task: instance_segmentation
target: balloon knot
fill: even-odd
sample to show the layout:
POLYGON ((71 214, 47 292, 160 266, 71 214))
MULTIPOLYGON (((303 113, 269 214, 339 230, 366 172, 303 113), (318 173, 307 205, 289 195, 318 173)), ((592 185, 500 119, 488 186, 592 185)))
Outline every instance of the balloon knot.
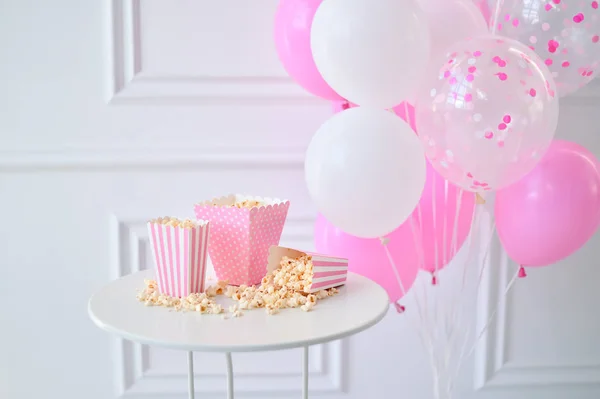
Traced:
POLYGON ((385 246, 386 245, 389 243, 389 238, 385 237, 381 237, 379 238, 381 243, 381 244, 385 246))
POLYGON ((401 314, 405 312, 406 308, 402 305, 396 302, 395 301, 394 305, 398 313, 401 314))
POLYGON ((518 276, 519 278, 523 278, 527 277, 527 275, 524 267, 522 266, 521 266, 518 272, 518 276))
POLYGON ((433 285, 437 285, 438 281, 437 282, 437 278, 435 274, 432 274, 432 278, 431 283, 433 285))
POLYGON ((342 103, 342 109, 345 110, 346 110, 350 108, 350 103, 347 101, 346 101, 342 103))

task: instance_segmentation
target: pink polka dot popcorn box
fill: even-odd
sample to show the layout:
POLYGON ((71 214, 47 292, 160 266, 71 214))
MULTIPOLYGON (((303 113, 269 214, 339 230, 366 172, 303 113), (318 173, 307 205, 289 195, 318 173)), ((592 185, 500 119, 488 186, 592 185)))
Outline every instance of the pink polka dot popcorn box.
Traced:
POLYGON ((292 289, 310 294, 323 290, 340 286, 346 283, 348 272, 348 259, 335 257, 292 249, 279 246, 270 246, 267 270, 269 274, 279 269, 287 271, 279 276, 274 277, 284 281, 279 281, 278 284, 288 286, 292 289))
POLYGON ((283 229, 290 203, 286 200, 282 200, 274 198, 256 197, 233 194, 196 204, 194 209, 197 218, 209 220, 211 225, 211 235, 208 246, 209 255, 215 270, 216 275, 219 280, 225 280, 232 285, 253 285, 260 284, 266 273, 266 269, 269 247, 278 244, 283 229))
POLYGON ((174 297, 185 297, 191 294, 204 292, 204 285, 206 270, 209 233, 209 222, 202 220, 193 221, 189 219, 183 220, 170 217, 151 219, 147 224, 153 256, 157 269, 158 292, 174 297))

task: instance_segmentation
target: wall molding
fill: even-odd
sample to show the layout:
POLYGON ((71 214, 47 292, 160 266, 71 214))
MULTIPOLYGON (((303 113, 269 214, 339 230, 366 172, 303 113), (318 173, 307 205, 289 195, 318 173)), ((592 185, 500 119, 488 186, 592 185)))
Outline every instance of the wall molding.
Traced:
MULTIPOLYGON (((168 396, 185 395, 187 386, 187 375, 183 373, 166 373, 151 369, 149 347, 121 339, 115 338, 113 346, 115 392, 117 397, 126 399, 155 398, 157 394, 168 396)), ((141 217, 133 217, 123 218, 111 213, 109 230, 110 238, 111 279, 116 279, 128 274, 145 269, 148 238, 145 227, 147 218, 141 217)), ((347 382, 347 362, 348 350, 346 341, 342 340, 311 347, 311 359, 317 360, 311 364, 310 379, 311 393, 344 393, 347 382)), ((293 373, 284 371, 273 373, 236 373, 236 394, 241 394, 260 397, 276 395, 301 395, 301 372, 293 373)), ((197 391, 202 394, 221 394, 225 392, 226 382, 224 373, 214 373, 208 374, 196 373, 196 383, 197 391)), ((291 217, 288 222, 294 232, 290 238, 297 240, 312 240, 312 218, 300 217, 291 217)), ((182 352, 181 362, 186 363, 182 352)), ((299 364, 301 358, 298 354, 297 360, 299 364)))
MULTIPOLYGON (((108 33, 107 59, 109 60, 107 102, 111 104, 147 105, 151 104, 172 105, 207 104, 222 104, 241 103, 247 105, 262 105, 288 103, 316 103, 324 101, 305 91, 289 77, 273 76, 215 76, 201 75, 195 76, 157 75, 144 71, 142 49, 141 0, 108 0, 107 5, 108 33)), ((600 81, 596 80, 575 94, 561 100, 565 105, 582 106, 592 106, 600 104, 600 81)))
POLYGON ((0 171, 74 170, 91 169, 151 168, 186 167, 217 167, 222 169, 233 168, 251 168, 270 169, 274 167, 281 168, 303 168, 305 148, 204 148, 194 149, 190 147, 177 149, 135 149, 131 148, 96 150, 81 149, 49 151, 0 151, 0 171))
MULTIPOLYGON (((559 364, 551 365, 521 364, 517 362, 508 362, 506 358, 507 349, 507 320, 510 316, 507 300, 511 293, 504 295, 507 285, 516 272, 517 265, 510 261, 495 232, 491 238, 488 233, 491 229, 491 219, 481 222, 480 232, 484 242, 490 242, 489 256, 479 261, 485 261, 484 278, 480 295, 486 301, 478 301, 476 331, 480 331, 493 315, 493 321, 486 332, 478 343, 475 353, 474 372, 474 386, 475 390, 530 388, 554 386, 594 385, 600 387, 600 363, 575 365, 559 364), (497 314, 492 314, 497 305, 497 314)), ((480 257, 486 251, 482 249, 480 253, 480 257)))
POLYGON ((138 0, 111 0, 107 2, 108 9, 108 57, 109 61, 107 102, 111 104, 164 104, 225 103, 238 102, 255 105, 281 103, 313 103, 323 101, 305 91, 289 77, 271 76, 215 76, 201 75, 197 76, 155 75, 144 70, 143 64, 141 15, 140 10, 142 2, 138 0))

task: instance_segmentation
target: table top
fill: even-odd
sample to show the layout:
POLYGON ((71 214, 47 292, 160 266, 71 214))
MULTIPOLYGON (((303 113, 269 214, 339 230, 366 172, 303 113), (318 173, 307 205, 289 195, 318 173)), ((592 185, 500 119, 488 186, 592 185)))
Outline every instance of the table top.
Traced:
MULTIPOLYGON (((155 270, 146 270, 123 277, 108 284, 90 298, 87 311, 96 325, 106 331, 135 342, 175 349, 210 352, 248 352, 292 348, 327 342, 358 333, 378 323, 386 314, 389 302, 387 294, 383 288, 365 277, 349 272, 347 284, 341 287, 338 295, 320 300, 311 311, 305 312, 298 308, 284 309, 278 314, 270 315, 263 309, 244 310, 242 316, 225 319, 219 315, 180 311, 161 307, 146 306, 135 298, 137 292, 144 288, 144 279, 155 279, 155 270)), ((217 301, 227 308, 234 301, 224 296, 219 296, 217 301)))

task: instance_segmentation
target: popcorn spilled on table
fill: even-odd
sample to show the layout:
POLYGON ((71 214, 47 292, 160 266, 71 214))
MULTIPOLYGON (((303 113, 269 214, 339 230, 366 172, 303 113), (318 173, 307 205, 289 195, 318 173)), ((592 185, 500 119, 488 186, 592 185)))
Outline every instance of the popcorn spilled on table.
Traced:
POLYGON ((269 198, 232 195, 194 205, 198 221, 165 217, 150 220, 148 224, 154 258, 157 266, 157 280, 145 280, 146 287, 137 294, 137 299, 147 306, 157 306, 203 314, 221 315, 225 319, 239 317, 247 310, 262 309, 271 316, 286 308, 299 308, 306 312, 311 311, 319 301, 339 293, 338 287, 344 284, 347 278, 348 260, 277 246, 289 206, 289 201, 269 198), (219 280, 215 285, 204 288, 207 252, 215 264, 215 271, 219 280), (220 296, 229 298, 235 302, 226 308, 215 300, 220 296), (229 248, 225 254, 223 247, 229 248), (233 277, 233 281, 223 277, 233 277))
POLYGON ((313 264, 312 256, 302 252, 280 247, 271 247, 271 254, 276 256, 282 252, 292 251, 302 253, 296 258, 285 256, 280 257, 278 267, 268 273, 263 279, 260 286, 229 286, 227 281, 220 281, 215 285, 208 287, 204 293, 195 293, 183 298, 173 297, 159 293, 156 282, 152 280, 145 280, 146 288, 137 296, 138 300, 148 306, 163 306, 173 308, 177 310, 194 311, 204 314, 223 314, 226 318, 230 316, 237 317, 243 315, 242 310, 259 309, 264 308, 267 313, 273 315, 286 308, 300 308, 304 311, 311 311, 319 300, 338 294, 339 290, 335 287, 319 288, 312 288, 315 268, 313 264), (228 315, 222 306, 215 301, 215 297, 222 295, 237 302, 228 308, 228 315))

